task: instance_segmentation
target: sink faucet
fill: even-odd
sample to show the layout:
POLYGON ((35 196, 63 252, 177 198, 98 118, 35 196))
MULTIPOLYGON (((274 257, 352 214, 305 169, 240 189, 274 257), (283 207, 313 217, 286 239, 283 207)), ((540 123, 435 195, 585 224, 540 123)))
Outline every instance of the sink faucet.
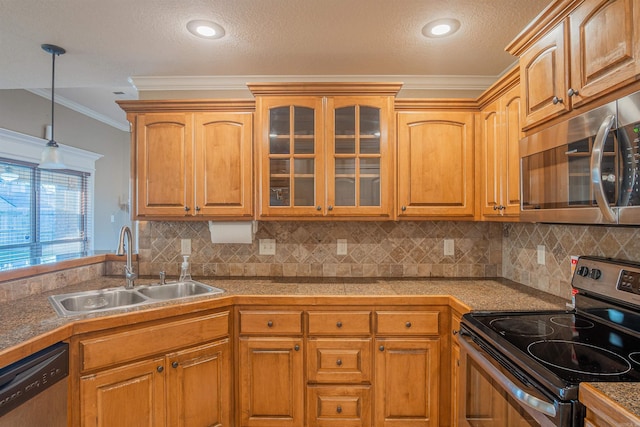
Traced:
POLYGON ((122 226, 120 233, 118 247, 115 254, 120 256, 125 254, 125 243, 124 239, 126 234, 127 239, 126 246, 126 265, 124 269, 125 271, 126 284, 125 287, 127 289, 132 289, 134 286, 134 281, 137 276, 133 271, 132 262, 132 236, 130 228, 127 226, 122 226))

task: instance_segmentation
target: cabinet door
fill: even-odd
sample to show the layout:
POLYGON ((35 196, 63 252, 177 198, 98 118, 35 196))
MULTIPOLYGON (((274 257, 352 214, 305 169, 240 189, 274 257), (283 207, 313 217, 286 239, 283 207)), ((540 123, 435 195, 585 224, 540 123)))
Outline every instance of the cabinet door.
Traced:
POLYGON ((571 48, 571 88, 578 93, 571 98, 574 106, 583 104, 598 95, 602 95, 611 90, 636 80, 640 73, 640 4, 635 0, 585 0, 569 15, 571 48))
POLYGON ((375 419, 374 426, 379 427, 389 427, 396 426, 409 427, 438 426, 439 386, 439 339, 376 339, 375 378, 375 419))
POLYGON ((482 189, 481 194, 481 208, 483 216, 501 216, 502 210, 501 178, 504 165, 501 158, 502 147, 504 144, 504 133, 499 106, 499 101, 495 101, 487 106, 481 113, 481 132, 480 141, 482 149, 481 162, 482 189))
POLYGON ((570 110, 570 103, 565 99, 568 88, 568 68, 565 45, 565 24, 561 22, 533 45, 520 57, 520 79, 524 101, 525 127, 530 127, 540 122, 564 113, 570 110))
POLYGON ((215 216, 252 217, 252 113, 220 113, 204 113, 195 115, 195 189, 196 197, 194 209, 196 214, 206 216, 215 216))
POLYGON ((203 426, 220 427, 231 427, 231 382, 229 341, 226 339, 202 346, 177 352, 167 356, 167 417, 169 426, 178 427, 203 426))
POLYGON ((322 216, 325 208, 324 165, 324 145, 323 99, 319 97, 261 97, 258 101, 259 115, 260 119, 258 136, 259 156, 261 166, 259 187, 261 192, 261 216, 322 216))
POLYGON ((502 210, 504 215, 513 216, 519 216, 520 212, 520 165, 519 146, 520 140, 523 136, 522 129, 522 105, 519 85, 506 92, 501 99, 501 110, 503 114, 505 139, 502 149, 503 168, 502 181, 502 205, 506 208, 502 210))
POLYGON ((398 116, 398 216, 403 217, 465 217, 472 218, 474 214, 474 163, 475 155, 474 132, 474 114, 461 112, 400 112, 398 116))
POLYGON ((127 365, 117 368, 82 377, 80 381, 80 402, 82 426, 87 427, 112 426, 125 427, 156 427, 165 426, 165 367, 163 358, 157 358, 127 365))
POLYGON ((250 337, 240 339, 239 348, 239 367, 240 423, 242 427, 274 427, 299 426, 303 425, 304 413, 304 379, 303 364, 304 358, 301 338, 262 338, 250 337))
POLYGON ((148 215, 177 216, 183 217, 188 213, 184 210, 193 208, 193 148, 192 115, 184 113, 149 113, 136 116, 135 152, 135 199, 136 217, 143 218, 148 215))
POLYGON ((376 216, 387 217, 391 215, 392 209, 391 199, 393 180, 391 157, 391 133, 389 127, 392 118, 393 106, 391 97, 336 97, 327 99, 327 162, 326 166, 327 198, 327 216, 376 216))

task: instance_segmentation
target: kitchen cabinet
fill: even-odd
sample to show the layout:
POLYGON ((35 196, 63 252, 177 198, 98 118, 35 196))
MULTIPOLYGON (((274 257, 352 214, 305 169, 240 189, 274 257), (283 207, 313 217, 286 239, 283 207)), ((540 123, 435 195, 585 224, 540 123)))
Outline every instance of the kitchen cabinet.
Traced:
POLYGON ((609 1, 591 0, 568 0, 554 3, 541 14, 507 49, 511 53, 520 57, 521 82, 524 107, 524 126, 526 130, 565 113, 637 81, 640 74, 640 6, 633 0, 613 0, 609 1))
POLYGON ((231 426, 231 377, 228 311, 214 313, 171 321, 156 325, 128 328, 115 332, 88 335, 79 339, 79 344, 81 358, 79 384, 78 411, 74 411, 80 422, 73 425, 90 426, 185 426, 196 425, 231 426))
POLYGON ((460 347, 457 340, 457 336, 460 331, 460 323, 462 315, 454 310, 452 310, 451 317, 451 365, 450 386, 451 390, 450 397, 450 407, 451 427, 458 427, 459 400, 460 401, 459 391, 460 363, 460 347))
POLYGON ((364 311, 341 310, 339 311, 308 311, 307 368, 307 426, 312 427, 360 427, 371 426, 371 386, 373 371, 371 328, 371 311, 364 311))
POLYGON ((276 84, 249 84, 249 88, 256 95, 258 176, 259 180, 259 218, 264 219, 288 217, 313 219, 332 218, 364 218, 387 219, 392 217, 394 176, 393 161, 394 157, 393 97, 400 88, 400 84, 357 84, 351 85, 329 84, 276 84))
POLYGON ((473 219, 476 213, 475 204, 475 191, 474 164, 476 160, 476 145, 474 139, 474 125, 475 109, 468 111, 459 111, 423 109, 414 102, 407 108, 398 100, 395 107, 400 110, 397 114, 398 140, 397 154, 398 160, 397 215, 399 219, 413 219, 417 218, 432 219, 473 219))
POLYGON ((241 308, 238 313, 240 326, 239 351, 239 425, 243 427, 279 427, 304 425, 304 354, 301 311, 246 310, 241 308))
POLYGON ((253 103, 236 102, 190 101, 128 101, 120 103, 133 127, 132 138, 133 215, 134 219, 195 220, 220 219, 251 219, 253 215, 252 171, 253 103))
POLYGON ((480 121, 481 133, 478 141, 481 146, 480 165, 479 169, 481 186, 480 197, 482 216, 486 219, 506 218, 517 219, 520 211, 520 171, 519 142, 523 135, 521 131, 521 104, 520 89, 517 83, 517 72, 512 72, 490 89, 488 93, 493 95, 488 104, 484 105, 480 114, 480 121))
POLYGON ((440 355, 439 319, 441 314, 437 311, 426 312, 418 311, 376 311, 377 327, 375 343, 375 405, 374 425, 378 427, 397 426, 408 427, 429 426, 434 427, 439 426, 440 355))
POLYGON ((579 400, 586 408, 586 413, 584 423, 585 427, 605 427, 628 426, 635 426, 640 425, 640 419, 626 408, 622 406, 607 396, 600 390, 592 385, 585 383, 581 383, 579 389, 579 400))

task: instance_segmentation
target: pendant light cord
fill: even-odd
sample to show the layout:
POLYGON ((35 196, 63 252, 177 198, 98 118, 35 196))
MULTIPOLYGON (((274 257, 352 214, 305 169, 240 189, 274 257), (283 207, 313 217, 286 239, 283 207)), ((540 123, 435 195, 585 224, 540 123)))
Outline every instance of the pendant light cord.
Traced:
POLYGON ((52 51, 52 68, 51 101, 51 137, 50 141, 51 145, 57 147, 57 143, 55 142, 54 133, 55 122, 54 117, 55 93, 55 61, 56 53, 52 51))

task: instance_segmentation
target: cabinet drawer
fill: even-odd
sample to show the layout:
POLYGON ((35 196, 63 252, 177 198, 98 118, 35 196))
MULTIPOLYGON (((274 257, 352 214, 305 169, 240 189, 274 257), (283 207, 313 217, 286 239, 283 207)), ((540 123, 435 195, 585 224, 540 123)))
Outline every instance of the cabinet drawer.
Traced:
POLYGON ((239 312, 240 330, 240 334, 269 335, 297 335, 302 333, 302 311, 261 311, 242 310, 239 312))
POLYGON ((333 312, 329 311, 315 312, 308 312, 309 331, 309 335, 369 335, 371 330, 371 311, 337 311, 333 312))
POLYGON ((377 319, 377 333, 389 335, 437 335, 439 332, 439 322, 440 312, 436 311, 376 311, 377 319))
POLYGON ((348 383, 357 384, 370 382, 372 373, 371 339, 320 339, 308 339, 308 381, 314 383, 348 383))
POLYGON ((358 427, 371 426, 371 405, 370 388, 367 386, 310 386, 308 389, 307 405, 308 421, 308 427, 358 427))
POLYGON ((120 332, 91 339, 81 340, 80 347, 83 371, 105 367, 162 353, 203 343, 229 334, 229 312, 222 312, 203 316, 120 332))

